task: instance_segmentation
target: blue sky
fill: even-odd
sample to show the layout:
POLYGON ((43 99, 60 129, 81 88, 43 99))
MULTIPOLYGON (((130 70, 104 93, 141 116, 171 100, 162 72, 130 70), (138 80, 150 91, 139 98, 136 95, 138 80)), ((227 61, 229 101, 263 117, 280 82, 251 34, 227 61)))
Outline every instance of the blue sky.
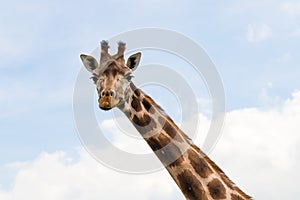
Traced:
MULTIPOLYGON (((150 2, 142 0, 124 1, 119 0, 105 1, 12 1, 1 2, 0 15, 0 59, 0 137, 0 195, 9 200, 12 190, 17 191, 16 186, 20 174, 41 162, 43 166, 52 160, 71 160, 74 165, 79 160, 95 168, 93 161, 89 161, 82 148, 75 129, 72 106, 72 96, 74 84, 81 65, 79 57, 81 52, 91 53, 102 39, 106 39, 121 32, 144 27, 156 27, 174 30, 191 38, 203 47, 214 62, 224 83, 229 124, 236 119, 235 113, 240 113, 250 121, 255 115, 277 117, 270 112, 276 110, 281 114, 286 114, 284 111, 297 104, 299 96, 295 91, 300 90, 300 71, 298 55, 300 51, 300 3, 294 0, 282 1, 277 0, 247 1, 187 1, 155 0, 150 2), (15 167, 10 167, 12 163, 20 163, 15 167), (245 108, 256 109, 250 112, 245 108), (28 167, 23 163, 31 163, 28 167)), ((160 184, 169 189, 169 193, 161 193, 157 198, 182 198, 174 186, 168 188, 168 182, 172 179, 167 179, 160 184)), ((257 194, 258 199, 270 197, 251 185, 247 178, 237 177, 245 188, 249 187, 253 195, 257 194)), ((228 171, 233 169, 224 159, 231 151, 222 158, 218 154, 218 144, 213 154, 228 171)), ((281 143, 273 143, 285 146, 296 135, 296 127, 287 134, 288 139, 283 138, 281 143)), ((278 116, 278 122, 293 123, 289 115, 278 116)), ((226 147, 226 125, 219 145, 226 147)), ((300 166, 296 163, 282 167, 288 171, 300 166)), ((149 175, 149 185, 154 184, 156 175, 149 175)), ((125 175, 113 175, 115 180, 126 179, 125 175)), ((98 197, 113 198, 103 191, 98 197)), ((298 158, 299 151, 293 150, 293 158, 298 158)), ((107 173, 117 173, 96 165, 107 173)), ((232 176, 242 175, 243 169, 236 169, 240 171, 232 176)), ((258 141, 249 134, 247 140, 258 141)), ((127 199, 131 193, 122 192, 127 199)), ((273 137, 273 134, 266 134, 266 138, 273 137)), ((270 153, 269 160, 276 159, 270 153)), ((142 177, 136 177, 137 184, 142 177)), ((80 194, 80 189, 73 189, 80 194)), ((297 111, 295 119, 300 115, 297 111)), ((247 124, 240 123, 247 128, 247 124)), ((299 137, 292 140, 298 141, 299 137)), ((67 181, 64 186, 69 186, 67 181)), ((297 193, 292 191, 292 195, 297 193)))

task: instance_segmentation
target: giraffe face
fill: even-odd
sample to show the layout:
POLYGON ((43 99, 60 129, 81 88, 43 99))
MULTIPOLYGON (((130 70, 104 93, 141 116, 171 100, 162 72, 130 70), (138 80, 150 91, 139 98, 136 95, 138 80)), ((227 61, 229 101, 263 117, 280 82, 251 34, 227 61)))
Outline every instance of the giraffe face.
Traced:
POLYGON ((127 88, 128 88, 131 81, 132 75, 132 71, 130 68, 122 66, 115 62, 114 62, 108 66, 103 72, 100 76, 94 76, 92 77, 96 85, 98 94, 98 99, 99 107, 104 110, 109 110, 114 107, 124 102, 125 98, 125 92, 127 88))
POLYGON ((87 55, 81 54, 81 59, 83 63, 87 70, 91 72, 93 76, 91 78, 95 83, 98 94, 98 101, 100 109, 105 110, 109 110, 124 103, 127 98, 125 92, 129 86, 131 81, 132 76, 132 72, 136 69, 140 61, 141 53, 137 53, 130 56, 125 64, 123 52, 120 53, 120 46, 117 54, 112 56, 108 54, 107 49, 103 52, 103 46, 102 48, 99 65, 97 61, 94 57, 87 55))

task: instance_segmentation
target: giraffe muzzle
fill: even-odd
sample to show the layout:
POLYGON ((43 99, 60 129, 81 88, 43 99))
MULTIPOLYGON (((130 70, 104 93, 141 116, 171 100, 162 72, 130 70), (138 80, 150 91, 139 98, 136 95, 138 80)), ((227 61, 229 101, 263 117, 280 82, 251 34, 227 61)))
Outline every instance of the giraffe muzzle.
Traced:
POLYGON ((100 97, 98 100, 99 106, 100 109, 105 110, 109 110, 116 106, 119 102, 118 100, 111 96, 102 96, 104 97, 100 97))

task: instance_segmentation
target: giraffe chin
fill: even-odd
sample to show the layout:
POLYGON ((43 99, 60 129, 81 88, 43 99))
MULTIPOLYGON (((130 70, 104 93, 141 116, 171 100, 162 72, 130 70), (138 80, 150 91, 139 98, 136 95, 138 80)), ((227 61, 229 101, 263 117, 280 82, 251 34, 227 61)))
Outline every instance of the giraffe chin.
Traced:
POLYGON ((105 111, 111 110, 113 108, 109 107, 103 107, 99 106, 99 108, 105 111))

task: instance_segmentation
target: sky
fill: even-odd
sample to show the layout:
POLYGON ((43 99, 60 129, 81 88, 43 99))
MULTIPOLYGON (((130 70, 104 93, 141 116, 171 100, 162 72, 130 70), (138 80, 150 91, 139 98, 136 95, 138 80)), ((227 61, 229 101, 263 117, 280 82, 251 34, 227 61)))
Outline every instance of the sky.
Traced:
MULTIPOLYGON (((213 61, 223 81, 226 99, 226 119, 218 143, 209 155, 238 186, 256 199, 298 199, 299 193, 296 182, 300 177, 299 169, 300 165, 300 137, 299 133, 300 109, 300 63, 298 57, 300 45, 300 2, 295 0, 213 1, 144 0, 123 1, 119 0, 103 1, 1 1, 0 14, 0 154, 0 200, 18 199, 56 199, 60 200, 109 199, 185 199, 165 170, 143 175, 124 174, 111 169, 96 161, 85 149, 81 143, 77 133, 73 110, 73 90, 81 65, 79 56, 82 52, 90 53, 98 47, 100 41, 126 31, 147 27, 155 27, 176 31, 190 38, 202 47, 213 61)), ((110 118, 102 121, 97 122, 111 132, 114 144, 131 152, 141 148, 147 149, 140 140, 137 147, 116 129, 111 127, 110 118)), ((180 121, 176 112, 168 111, 178 104, 167 101, 149 88, 149 91, 168 113, 180 121)), ((205 132, 210 123, 209 115, 198 112, 201 119, 200 131, 205 132)), ((203 142, 200 136, 194 142, 200 146, 203 142)), ((108 115, 95 108, 97 115, 108 115)), ((210 108, 205 101, 200 101, 205 107, 210 108)), ((173 63, 167 59, 160 62, 173 63)))

